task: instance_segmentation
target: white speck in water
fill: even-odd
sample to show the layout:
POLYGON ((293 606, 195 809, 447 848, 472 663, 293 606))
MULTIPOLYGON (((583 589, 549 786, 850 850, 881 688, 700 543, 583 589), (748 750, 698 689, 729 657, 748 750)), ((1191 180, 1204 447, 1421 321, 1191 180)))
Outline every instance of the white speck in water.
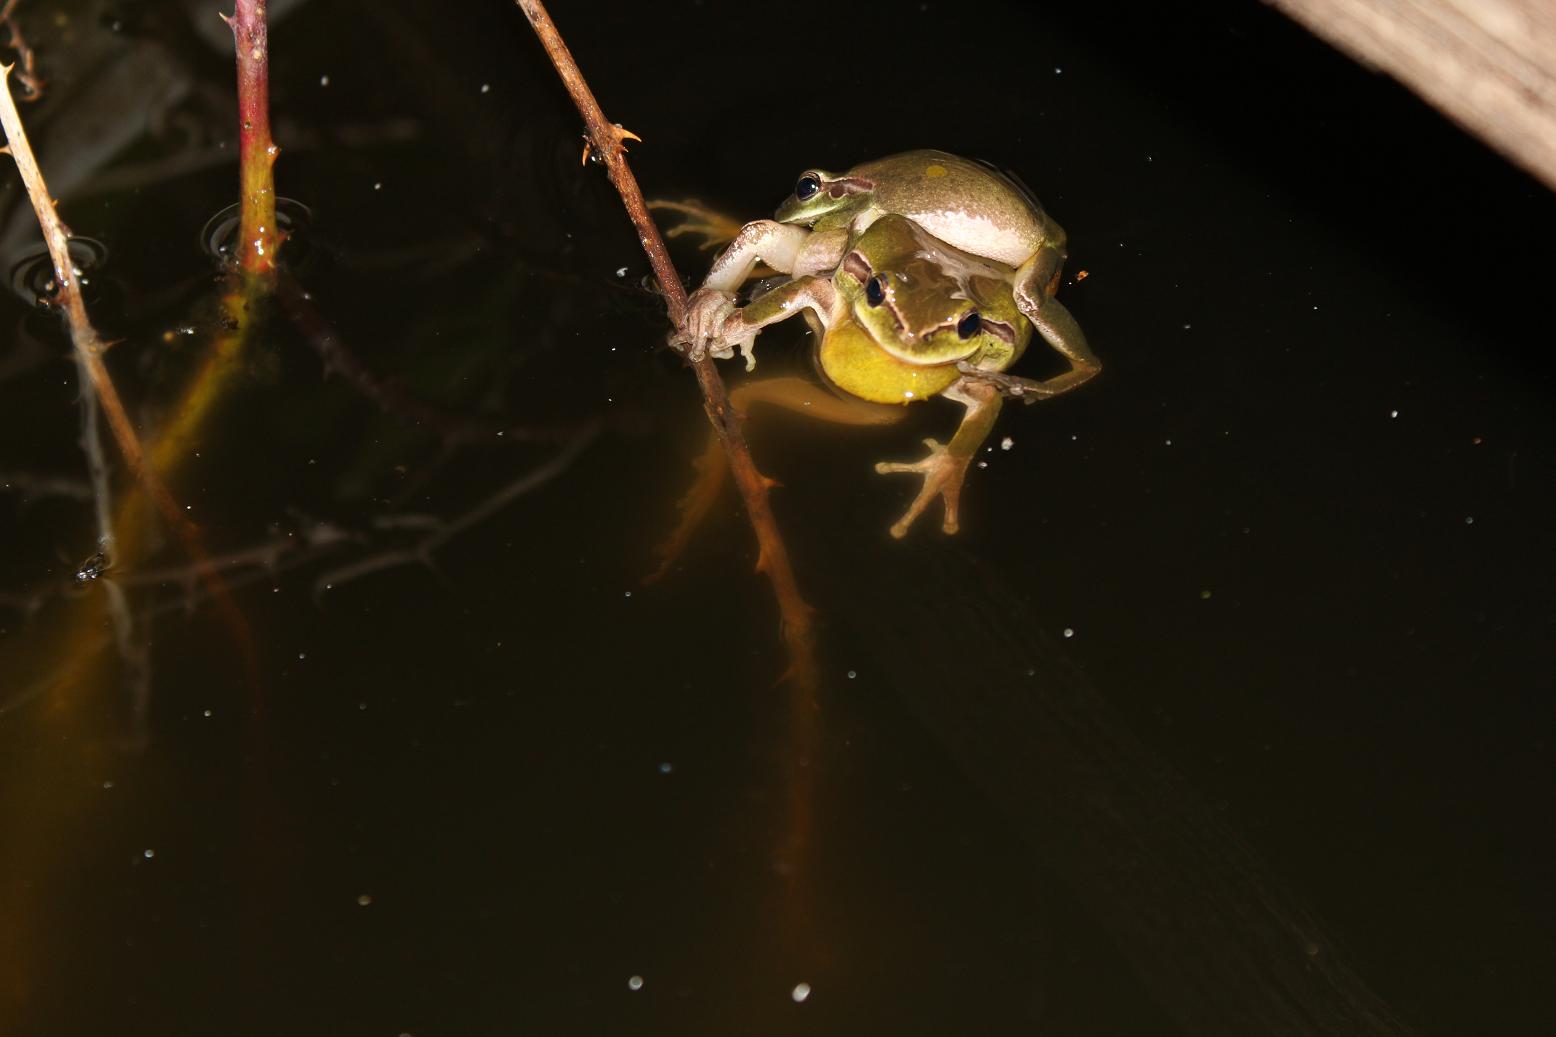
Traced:
POLYGON ((988 465, 988 461, 980 460, 976 465, 981 469, 987 469, 988 465))
POLYGON ((375 182, 372 188, 376 191, 381 190, 383 186, 381 182, 375 182))
POLYGON ((855 679, 857 676, 857 671, 853 670, 849 670, 846 675, 848 679, 855 679))
POLYGON ((1008 451, 1012 449, 1014 445, 1013 437, 1007 436, 1002 439, 1000 444, 1001 450, 1008 451))
POLYGON ((669 775, 673 770, 673 764, 667 760, 658 764, 658 769, 659 773, 669 775))
POLYGON ((1062 74, 1062 68, 1057 66, 1053 70, 1054 74, 1058 75, 1062 74))
POLYGON ((628 267, 624 266, 616 270, 616 275, 618 278, 625 277, 628 269, 628 267))
POLYGON ((331 81, 328 74, 320 76, 319 83, 321 87, 328 87, 331 81))
POLYGON ((155 856, 155 849, 148 848, 143 851, 143 857, 146 859, 153 859, 155 856))
POLYGON ((358 705, 359 711, 364 711, 368 708, 368 704, 364 701, 360 701, 358 705))
POLYGON ((637 991, 642 989, 644 985, 644 980, 642 976, 638 975, 632 975, 627 982, 628 989, 632 991, 637 991))
POLYGON ((491 88, 489 84, 482 84, 480 91, 483 95, 489 93, 491 88))
POLYGON ((112 780, 104 780, 101 786, 104 790, 110 790, 114 788, 115 784, 112 780))
POLYGON ((359 895, 356 899, 356 903, 360 906, 364 907, 369 906, 372 902, 372 896, 366 893, 359 895))
POLYGON ((1473 516, 1466 516, 1464 522, 1468 525, 1472 525, 1475 521, 1473 516))
POLYGON ((213 711, 210 709, 206 709, 202 712, 204 717, 209 718, 213 716, 213 711))
POLYGON ((629 591, 624 592, 624 597, 628 598, 632 598, 632 593, 633 592, 629 591))
POLYGON ((298 660, 306 660, 306 653, 298 653, 298 660))
POLYGON ((1392 419, 1397 418, 1400 412, 1396 409, 1390 411, 1389 416, 1392 419))
POLYGON ((1181 326, 1183 330, 1190 330, 1192 326, 1190 323, 1185 323, 1181 326))
POLYGON ((1201 600, 1209 600, 1212 596, 1212 591, 1209 589, 1202 589, 1199 595, 1201 600))
POLYGON ((1170 446, 1173 445, 1173 440, 1169 438, 1164 441, 1166 446, 1170 446))
POLYGON ((904 399, 911 399, 915 398, 915 394, 912 390, 908 390, 904 392, 904 399))
POLYGON ((1063 631, 1063 637, 1067 639, 1072 638, 1075 632, 1073 628, 1066 627, 1063 631))
POLYGON ((791 991, 791 999, 796 1003, 802 1003, 806 1001, 810 995, 811 991, 811 987, 808 983, 802 982, 795 985, 791 991))

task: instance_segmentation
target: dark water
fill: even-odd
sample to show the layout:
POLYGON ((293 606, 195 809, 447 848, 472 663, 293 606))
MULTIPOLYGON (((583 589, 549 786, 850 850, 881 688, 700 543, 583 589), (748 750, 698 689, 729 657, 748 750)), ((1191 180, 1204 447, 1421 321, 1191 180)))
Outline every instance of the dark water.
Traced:
MULTIPOLYGON (((256 650, 249 663, 222 611, 178 578, 188 558, 174 541, 107 575, 127 595, 149 666, 143 680, 111 647, 105 582, 68 589, 95 536, 80 450, 75 371, 56 321, 11 297, 0 346, 0 1034, 960 1033, 1541 1033, 1552 1027, 1553 446, 1549 306, 1556 199, 1386 80, 1357 69, 1263 7, 1221 3, 1168 13, 968 2, 830 9, 713 4, 559 5, 552 11, 609 115, 645 137, 632 159, 649 196, 699 197, 749 219, 770 211, 798 173, 925 145, 987 158, 1018 171, 1070 233, 1072 279, 1060 292, 1106 364, 1102 377, 1068 397, 1004 413, 952 541, 925 523, 901 544, 884 534, 910 491, 870 469, 952 429, 956 409, 935 404, 893 430, 845 430, 759 420, 752 439, 823 638, 819 712, 793 709, 773 604, 733 498, 726 499, 669 579, 642 586, 705 433, 692 379, 656 347, 665 327, 635 240, 600 169, 578 169, 579 122, 512 6, 300 2, 274 6, 272 92, 280 190, 313 214, 287 253, 304 302, 269 308, 169 480, 229 572, 256 650), (322 374, 321 327, 372 374, 322 374), (386 566, 439 528, 434 564, 386 566)), ((91 306, 142 434, 165 430, 221 330, 218 279, 199 232, 236 194, 231 57, 209 4, 22 5, 49 92, 23 113, 66 220, 109 250, 91 306)), ((36 227, 8 173, 0 231, 7 269, 37 247, 36 227)), ((768 333, 764 369, 807 371, 798 332, 768 333)), ((677 247, 688 279, 707 258, 677 247)))

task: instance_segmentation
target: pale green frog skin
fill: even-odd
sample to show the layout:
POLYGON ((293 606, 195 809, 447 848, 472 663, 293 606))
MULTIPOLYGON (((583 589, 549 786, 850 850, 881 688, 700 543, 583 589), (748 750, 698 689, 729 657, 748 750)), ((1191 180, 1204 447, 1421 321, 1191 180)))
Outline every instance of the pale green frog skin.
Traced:
POLYGON ((671 339, 696 355, 705 351, 724 358, 740 347, 750 366, 753 338, 739 322, 725 326, 734 308, 734 293, 759 261, 778 271, 800 277, 822 274, 837 268, 855 240, 889 213, 905 217, 954 250, 994 261, 1007 269, 1007 288, 1017 308, 1049 344, 1069 361, 1070 370, 1041 382, 1009 377, 993 380, 1004 393, 1044 399, 1083 384, 1101 369, 1073 317, 1053 298, 1067 253, 1065 233, 1024 189, 989 167, 941 151, 910 151, 860 165, 840 174, 812 168, 799 175, 794 193, 780 205, 775 219, 748 222, 716 259, 706 280, 690 299, 686 319, 671 339))
MULTIPOLYGON (((917 463, 879 463, 876 471, 921 473, 924 485, 904 515, 891 529, 900 538, 937 495, 945 501, 944 531, 957 531, 960 490, 970 462, 992 428, 1002 403, 1002 389, 1009 378, 1001 373, 1018 359, 1031 337, 1032 325, 1018 309, 1009 289, 1012 268, 952 248, 906 217, 887 213, 862 232, 829 273, 798 276, 723 318, 721 325, 734 342, 749 342, 765 326, 807 311, 821 330, 816 349, 817 366, 827 381, 846 394, 876 405, 902 405, 940 395, 964 405, 967 411, 949 445, 927 440, 931 454, 917 463)), ((784 399, 809 392, 792 378, 747 384, 740 407, 758 399, 803 412, 813 401, 784 399)), ((881 420, 830 415, 829 420, 881 420)))

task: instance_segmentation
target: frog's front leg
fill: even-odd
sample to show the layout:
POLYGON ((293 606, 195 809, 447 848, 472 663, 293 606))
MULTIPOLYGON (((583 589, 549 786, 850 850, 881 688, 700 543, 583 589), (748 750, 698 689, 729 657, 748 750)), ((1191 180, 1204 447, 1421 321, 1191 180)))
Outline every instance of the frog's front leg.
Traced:
POLYGON ((757 298, 743 308, 737 308, 731 303, 706 310, 698 316, 699 323, 691 331, 689 355, 696 360, 699 350, 720 359, 728 359, 737 347, 746 358, 747 371, 755 368, 754 340, 763 327, 810 309, 825 323, 830 320, 836 297, 836 291, 829 278, 809 276, 794 279, 757 298))
POLYGON ((959 530, 959 498, 968 468, 977 451, 992 429, 1002 404, 1002 396, 998 388, 985 381, 964 377, 943 392, 944 397, 963 403, 967 412, 950 443, 943 446, 933 439, 924 440, 931 453, 923 460, 911 463, 883 462, 876 464, 877 473, 918 473, 923 475, 922 487, 905 513, 890 529, 892 537, 901 538, 937 495, 944 501, 943 531, 950 535, 959 530))
POLYGON ((815 277, 832 270, 841 263, 847 244, 847 231, 817 233, 805 228, 764 220, 747 223, 714 262, 702 286, 690 296, 682 323, 670 337, 671 346, 688 349, 693 359, 699 359, 705 350, 716 356, 729 356, 730 339, 715 349, 709 344, 719 339, 719 331, 735 310, 734 292, 747 279, 759 261, 779 272, 793 274, 796 278, 815 277))

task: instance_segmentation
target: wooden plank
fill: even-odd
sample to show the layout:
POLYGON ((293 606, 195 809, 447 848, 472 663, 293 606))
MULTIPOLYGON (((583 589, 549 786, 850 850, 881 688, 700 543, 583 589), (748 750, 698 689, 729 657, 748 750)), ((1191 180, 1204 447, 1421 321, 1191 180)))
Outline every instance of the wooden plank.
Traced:
POLYGON ((1551 0, 1267 0, 1313 32, 1363 63, 1385 71, 1550 186, 1556 189, 1556 3, 1551 0))

